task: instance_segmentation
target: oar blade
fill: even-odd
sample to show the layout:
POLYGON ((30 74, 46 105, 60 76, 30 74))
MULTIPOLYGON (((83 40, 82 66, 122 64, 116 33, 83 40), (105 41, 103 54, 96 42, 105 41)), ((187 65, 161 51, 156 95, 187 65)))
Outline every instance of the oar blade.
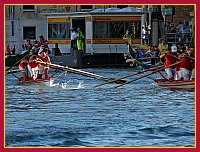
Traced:
POLYGON ((117 80, 114 78, 110 78, 108 79, 116 83, 117 84, 122 84, 126 82, 126 80, 122 80, 122 79, 117 80), (116 81, 113 81, 114 80, 116 81))
POLYGON ((24 70, 20 70, 16 69, 17 70, 11 70, 5 71, 5 74, 9 74, 13 73, 22 72, 24 70))
POLYGON ((126 82, 117 86, 113 87, 116 88, 117 88, 124 85, 128 84, 132 82, 140 79, 148 76, 157 72, 165 69, 179 64, 183 61, 179 61, 175 63, 168 66, 163 67, 152 72, 146 75, 144 75, 140 77, 134 79, 126 82))

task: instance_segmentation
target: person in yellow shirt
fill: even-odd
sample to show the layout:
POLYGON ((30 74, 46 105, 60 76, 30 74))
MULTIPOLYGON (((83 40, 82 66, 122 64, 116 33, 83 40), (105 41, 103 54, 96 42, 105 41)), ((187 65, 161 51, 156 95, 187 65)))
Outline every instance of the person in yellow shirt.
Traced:
POLYGON ((163 54, 167 52, 168 50, 168 44, 166 44, 165 40, 161 39, 161 41, 160 39, 161 43, 159 43, 158 48, 160 50, 161 54, 163 54))
MULTIPOLYGON (((160 55, 164 54, 168 52, 168 44, 164 41, 166 40, 160 39, 159 38, 159 43, 158 48, 160 51, 160 55)), ((165 58, 161 58, 160 61, 163 63, 165 63, 165 58)))
POLYGON ((84 36, 81 30, 79 29, 81 28, 77 28, 77 47, 78 51, 79 51, 83 52, 84 50, 84 36))

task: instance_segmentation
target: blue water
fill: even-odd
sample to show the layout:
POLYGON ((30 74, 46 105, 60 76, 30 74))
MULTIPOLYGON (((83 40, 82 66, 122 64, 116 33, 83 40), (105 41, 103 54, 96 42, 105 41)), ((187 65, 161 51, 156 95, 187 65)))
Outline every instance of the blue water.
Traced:
MULTIPOLYGON (((160 75, 154 75, 148 78, 144 78, 119 88, 112 88, 117 85, 115 83, 104 85, 98 88, 92 87, 105 81, 73 74, 63 74, 60 72, 54 76, 59 78, 54 82, 55 86, 50 87, 37 85, 20 85, 14 75, 6 75, 6 101, 5 105, 6 115, 5 132, 6 146, 53 146, 57 147, 62 146, 136 146, 195 146, 195 130, 194 126, 195 116, 194 110, 195 108, 194 91, 188 90, 173 90, 161 88, 152 85, 153 82, 150 78, 154 78, 160 75)), ((133 69, 118 68, 98 68, 94 69, 84 69, 84 70, 108 77, 120 77, 134 72, 133 69)), ((138 77, 136 76, 125 80, 130 80, 138 77)))

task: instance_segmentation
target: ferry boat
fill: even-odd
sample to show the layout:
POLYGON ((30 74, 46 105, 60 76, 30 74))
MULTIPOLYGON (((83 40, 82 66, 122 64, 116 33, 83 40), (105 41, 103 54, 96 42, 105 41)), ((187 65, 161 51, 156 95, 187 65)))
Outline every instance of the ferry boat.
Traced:
POLYGON ((133 44, 137 45, 141 44, 141 25, 143 25, 144 15, 147 11, 141 11, 134 7, 129 7, 115 10, 111 9, 96 9, 89 12, 73 12, 66 14, 55 14, 47 15, 48 33, 48 37, 49 47, 52 48, 52 55, 50 55, 51 61, 55 63, 58 62, 62 62, 62 65, 66 65, 72 67, 81 67, 110 66, 129 66, 129 65, 124 58, 124 53, 127 53, 127 46, 122 38, 127 29, 134 30, 134 34, 132 40, 131 40, 133 44), (80 28, 84 36, 84 53, 82 54, 75 48, 71 48, 70 31, 70 27, 75 29, 80 28))

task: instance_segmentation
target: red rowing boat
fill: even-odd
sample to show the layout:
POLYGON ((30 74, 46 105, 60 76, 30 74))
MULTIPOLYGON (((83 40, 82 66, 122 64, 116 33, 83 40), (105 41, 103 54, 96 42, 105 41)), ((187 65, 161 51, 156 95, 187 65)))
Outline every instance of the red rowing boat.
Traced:
POLYGON ((184 89, 194 89, 195 87, 195 81, 193 80, 176 80, 170 81, 167 79, 160 78, 156 78, 155 81, 156 82, 158 86, 167 88, 171 88, 184 89))
POLYGON ((53 86, 53 81, 54 83, 55 78, 43 78, 43 79, 29 80, 25 81, 21 80, 20 81, 19 80, 20 84, 38 84, 48 86, 53 86))

